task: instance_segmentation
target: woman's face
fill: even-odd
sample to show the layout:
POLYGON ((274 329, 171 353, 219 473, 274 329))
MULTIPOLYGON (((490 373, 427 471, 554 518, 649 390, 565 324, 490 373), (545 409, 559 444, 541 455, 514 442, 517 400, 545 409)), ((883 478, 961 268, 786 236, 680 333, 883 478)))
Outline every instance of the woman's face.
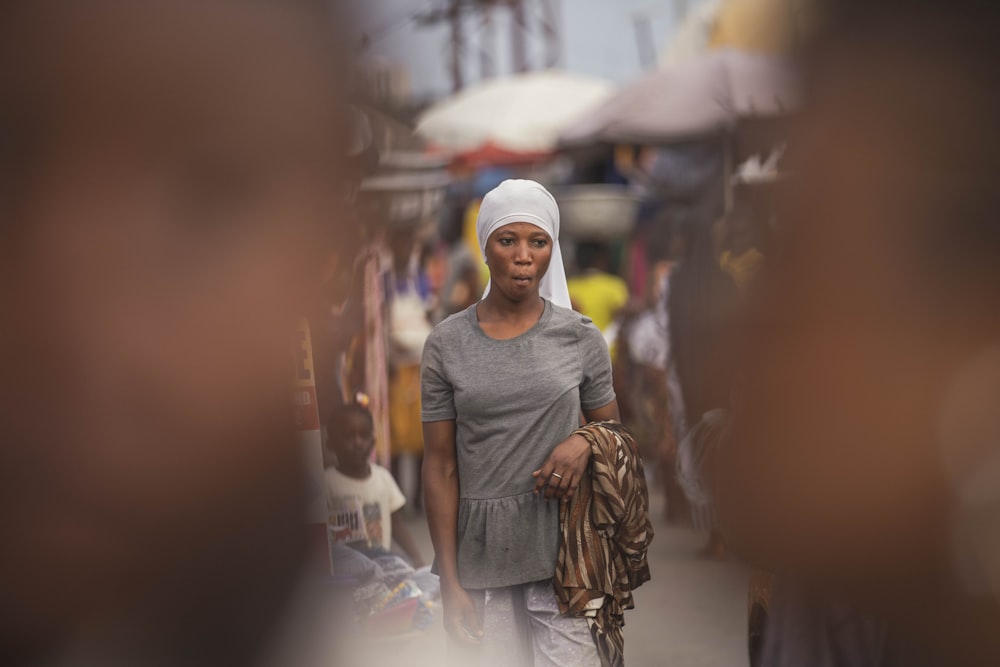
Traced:
POLYGON ((538 296, 540 282, 547 270, 551 259, 553 241, 548 234, 539 227, 527 222, 516 222, 502 226, 491 234, 486 245, 486 260, 490 270, 492 288, 497 289, 508 298, 514 301, 519 301, 538 296))

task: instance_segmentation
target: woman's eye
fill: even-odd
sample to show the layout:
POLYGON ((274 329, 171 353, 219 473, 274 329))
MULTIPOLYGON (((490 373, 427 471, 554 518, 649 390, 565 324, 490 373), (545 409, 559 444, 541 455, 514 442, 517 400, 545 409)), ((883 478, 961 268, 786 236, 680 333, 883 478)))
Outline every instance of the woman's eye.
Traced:
POLYGON ((543 248, 548 245, 548 241, 545 239, 535 239, 533 243, 535 247, 539 248, 543 248))
POLYGON ((501 238, 500 240, 499 238, 499 243, 503 246, 509 246, 513 245, 513 240, 509 238, 501 238))

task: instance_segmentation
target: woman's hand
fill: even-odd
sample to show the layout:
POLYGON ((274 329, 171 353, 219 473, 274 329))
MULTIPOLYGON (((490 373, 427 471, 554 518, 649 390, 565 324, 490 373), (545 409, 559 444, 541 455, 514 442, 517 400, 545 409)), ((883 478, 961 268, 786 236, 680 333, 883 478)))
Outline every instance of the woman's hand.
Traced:
POLYGON ((483 635, 481 624, 474 602, 465 590, 457 584, 442 586, 443 620, 445 629, 452 638, 463 645, 477 645, 481 642, 483 635))
POLYGON ((544 492, 546 500, 554 497, 568 499, 573 496, 584 475, 591 455, 591 448, 586 439, 579 435, 573 435, 557 445, 540 469, 531 474, 536 478, 535 494, 544 492))

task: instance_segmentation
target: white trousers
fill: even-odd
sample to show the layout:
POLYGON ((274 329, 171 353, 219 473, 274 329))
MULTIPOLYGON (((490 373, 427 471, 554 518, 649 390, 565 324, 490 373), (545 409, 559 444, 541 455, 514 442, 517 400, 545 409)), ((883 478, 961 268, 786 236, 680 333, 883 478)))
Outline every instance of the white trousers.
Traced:
POLYGON ((600 660, 587 619, 561 615, 551 582, 547 580, 515 586, 469 592, 479 611, 484 633, 481 645, 466 648, 449 638, 448 661, 452 667, 600 667, 600 660))

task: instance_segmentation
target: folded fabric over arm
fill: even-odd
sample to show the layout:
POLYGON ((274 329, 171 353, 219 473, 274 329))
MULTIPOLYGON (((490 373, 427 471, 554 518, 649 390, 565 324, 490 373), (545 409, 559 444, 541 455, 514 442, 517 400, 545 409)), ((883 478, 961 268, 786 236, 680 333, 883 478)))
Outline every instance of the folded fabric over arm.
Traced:
POLYGON ((562 503, 560 510, 561 541, 558 554, 554 586, 560 609, 564 613, 588 618, 604 667, 621 667, 624 663, 624 610, 634 608, 633 590, 650 579, 647 550, 653 536, 645 474, 634 437, 622 424, 609 421, 591 423, 574 432, 590 442, 592 455, 588 471, 573 498, 562 503))

